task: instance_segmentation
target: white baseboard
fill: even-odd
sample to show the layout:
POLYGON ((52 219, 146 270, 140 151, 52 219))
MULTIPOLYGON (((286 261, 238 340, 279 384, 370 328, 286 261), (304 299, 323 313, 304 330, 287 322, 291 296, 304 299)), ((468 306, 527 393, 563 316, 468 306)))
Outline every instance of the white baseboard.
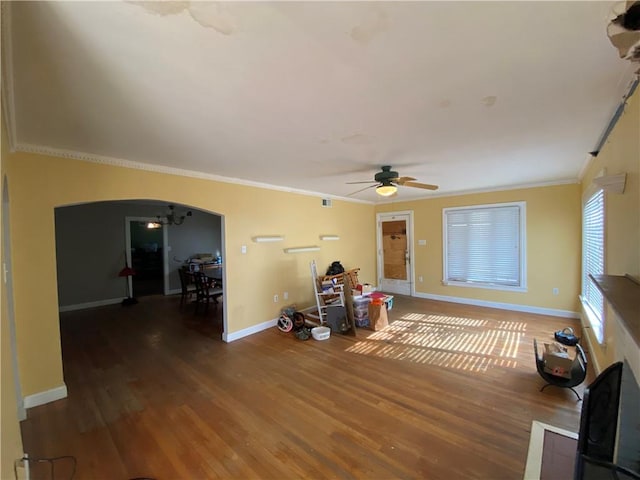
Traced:
MULTIPOLYGON (((59 307, 59 311, 60 313, 97 307, 121 303, 126 297, 121 297, 119 298, 115 298, 103 300, 72 305, 62 306, 59 307)), ((174 295, 182 293, 181 289, 173 289, 168 291, 165 295, 174 295)))
POLYGON ((97 307, 121 303, 125 297, 121 297, 119 298, 115 298, 84 303, 72 305, 62 306, 59 307, 59 311, 60 313, 97 307))
POLYGON ((23 402, 25 408, 30 408, 34 407, 55 401, 64 398, 66 398, 68 394, 66 385, 62 385, 49 390, 26 396, 23 402))
POLYGON ((480 300, 467 298, 437 295, 416 292, 414 296, 420 298, 472 305, 499 309, 554 316, 579 319, 580 317, 579 313, 565 310, 545 308, 539 307, 505 303, 480 300))
POLYGON ((228 334, 225 332, 222 337, 223 341, 228 343, 273 327, 277 325, 278 318, 269 320, 253 326, 234 332, 228 334))
MULTIPOLYGON (((273 327, 277 326, 278 318, 266 321, 254 326, 246 328, 242 330, 228 334, 225 332, 222 336, 223 341, 228 343, 242 338, 259 332, 273 327)), ((307 313, 316 309, 318 307, 312 306, 299 310, 303 313, 307 313)))
MULTIPOLYGON (((562 317, 567 318, 580 318, 580 315, 576 312, 562 310, 512 304, 492 302, 465 298, 435 295, 416 292, 414 296, 420 298, 480 306, 502 309, 562 317)), ((224 333, 222 337, 224 342, 231 342, 278 325, 277 324, 277 318, 244 329, 230 334, 224 333)), ((314 310, 316 307, 313 306, 300 310, 304 313, 314 310)))

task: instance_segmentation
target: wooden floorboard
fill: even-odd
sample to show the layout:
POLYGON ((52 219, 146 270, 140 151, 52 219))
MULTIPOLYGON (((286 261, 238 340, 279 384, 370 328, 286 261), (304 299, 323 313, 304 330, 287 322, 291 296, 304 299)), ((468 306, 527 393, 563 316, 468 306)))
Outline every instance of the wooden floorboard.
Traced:
MULTIPOLYGON (((551 387, 540 393, 544 381, 536 374, 532 340, 550 341, 554 331, 569 325, 580 334, 579 322, 575 320, 396 296, 387 329, 377 332, 359 329, 356 337, 334 335, 327 341, 301 341, 274 328, 228 344, 221 341, 221 305, 211 307, 207 316, 196 315, 187 307, 180 311, 178 297, 151 296, 130 307, 112 306, 61 314, 61 333, 65 382, 69 398, 31 409, 22 425, 24 449, 33 457, 76 456, 78 479, 124 479, 143 476, 163 479, 256 478, 330 478, 519 479, 523 477, 532 419, 577 432, 581 405, 570 390, 551 387)), ((70 468, 68 460, 56 464, 56 478, 63 478, 70 468)), ((38 464, 33 478, 48 478, 43 466, 38 464)))

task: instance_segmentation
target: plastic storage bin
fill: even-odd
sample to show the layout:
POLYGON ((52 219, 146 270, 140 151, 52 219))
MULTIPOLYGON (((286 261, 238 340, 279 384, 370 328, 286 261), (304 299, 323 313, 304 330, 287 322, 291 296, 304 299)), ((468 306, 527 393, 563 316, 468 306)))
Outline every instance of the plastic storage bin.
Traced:
POLYGON ((328 339, 330 336, 331 330, 329 327, 319 326, 321 327, 316 327, 312 328, 311 332, 314 339, 319 341, 328 339))
POLYGON ((386 297, 385 301, 387 307, 387 310, 391 310, 393 307, 393 296, 387 296, 387 299, 386 297))
POLYGON ((354 309, 357 308, 368 308, 368 305, 371 300, 371 296, 355 295, 357 296, 353 296, 353 301, 354 309))
POLYGON ((353 308, 354 322, 357 327, 368 327, 370 323, 369 322, 369 318, 368 309, 370 301, 371 300, 369 296, 353 296, 353 308))

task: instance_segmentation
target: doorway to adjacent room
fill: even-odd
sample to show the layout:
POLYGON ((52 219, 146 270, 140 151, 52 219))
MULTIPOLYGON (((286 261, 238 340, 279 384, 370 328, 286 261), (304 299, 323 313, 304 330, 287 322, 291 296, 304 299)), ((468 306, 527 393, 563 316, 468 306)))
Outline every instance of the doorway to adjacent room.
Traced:
POLYGON ((378 283, 379 289, 385 292, 407 295, 412 295, 413 273, 412 263, 413 255, 413 225, 412 221, 413 211, 377 214, 378 283))
MULTIPOLYGON (((138 297, 159 294, 165 294, 165 258, 164 226, 160 228, 147 228, 147 222, 137 219, 128 221, 129 242, 128 246, 130 253, 131 265, 136 274, 131 277, 132 295, 138 297)), ((154 219, 146 219, 152 222, 154 219)))

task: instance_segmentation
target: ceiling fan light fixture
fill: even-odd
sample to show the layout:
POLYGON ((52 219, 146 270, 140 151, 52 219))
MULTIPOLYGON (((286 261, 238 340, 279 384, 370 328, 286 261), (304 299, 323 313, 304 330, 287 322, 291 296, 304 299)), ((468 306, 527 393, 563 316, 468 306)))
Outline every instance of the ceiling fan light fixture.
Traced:
POLYGON ((349 184, 368 184, 370 185, 347 195, 351 196, 369 189, 375 188, 377 194, 386 198, 396 194, 399 186, 417 188, 428 190, 437 190, 439 186, 417 182, 414 177, 404 176, 399 176, 398 172, 392 171, 390 166, 382 166, 381 171, 376 173, 373 181, 368 181, 346 182, 349 184))
POLYGON ((376 193, 382 196, 387 197, 392 195, 396 193, 397 191, 397 187, 393 185, 381 185, 376 188, 376 193))

